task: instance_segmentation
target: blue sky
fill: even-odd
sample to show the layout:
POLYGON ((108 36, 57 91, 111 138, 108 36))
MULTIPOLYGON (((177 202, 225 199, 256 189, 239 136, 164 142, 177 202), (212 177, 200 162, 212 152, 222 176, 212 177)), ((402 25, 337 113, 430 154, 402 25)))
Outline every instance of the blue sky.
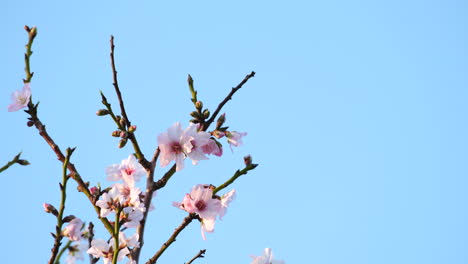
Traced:
MULTIPOLYGON (((42 202, 58 205, 61 166, 35 129, 26 127, 26 113, 8 113, 6 109, 13 91, 22 87, 24 46, 27 40, 23 25, 37 25, 39 33, 33 47, 32 69, 35 73, 31 86, 34 100, 40 100, 39 114, 52 136, 62 148, 77 146, 72 160, 83 177, 92 183, 106 184, 104 168, 126 158, 132 151, 129 147, 118 149, 116 140, 109 135, 115 128, 110 119, 94 116, 100 107, 100 89, 116 107, 109 61, 109 36, 115 35, 117 70, 130 121, 138 126, 137 137, 146 156, 151 156, 156 146, 156 136, 178 120, 186 127, 192 106, 186 80, 189 73, 193 76, 199 97, 212 112, 228 92, 252 70, 258 72, 224 108, 229 126, 235 130, 249 132, 242 146, 194 166, 189 164, 158 192, 155 202, 156 209, 150 216, 141 260, 149 258, 169 236, 186 214, 170 205, 199 183, 221 184, 242 165, 242 157, 250 153, 259 167, 234 183, 238 195, 227 214, 206 241, 201 240, 198 223, 190 225, 161 259, 161 263, 185 263, 201 249, 207 249, 206 258, 195 263, 250 263, 249 255, 260 254, 265 247, 272 247, 275 255, 289 263, 351 264, 400 263, 468 263, 467 163, 468 59, 468 3, 462 1, 133 1, 6 1, 1 4, 0 27, 4 40, 0 42, 2 90, 0 118, 3 122, 0 163, 6 162, 20 151, 33 165, 26 167, 15 166, 0 175, 4 186, 0 258, 6 263, 42 263, 48 260, 53 241, 49 233, 54 230, 55 219, 43 212, 42 202)), ((99 223, 82 194, 72 193, 76 186, 71 184, 66 212, 99 223)), ((166 171, 158 168, 157 177, 166 171)), ((105 237, 103 228, 97 233, 105 237)))

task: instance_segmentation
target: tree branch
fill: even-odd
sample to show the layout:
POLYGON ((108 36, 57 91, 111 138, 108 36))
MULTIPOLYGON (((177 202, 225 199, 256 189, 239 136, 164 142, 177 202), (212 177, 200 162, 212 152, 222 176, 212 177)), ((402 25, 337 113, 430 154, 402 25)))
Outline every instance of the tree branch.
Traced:
POLYGON ((206 249, 202 249, 204 250, 200 250, 198 254, 194 256, 191 260, 188 260, 190 261, 184 264, 191 264, 195 259, 200 258, 204 258, 204 255, 206 251, 206 249))
POLYGON ((199 219, 199 218, 195 213, 191 213, 193 214, 190 214, 186 217, 184 219, 180 226, 176 228, 174 232, 171 236, 161 247, 155 254, 155 255, 146 262, 146 264, 155 264, 158 259, 171 244, 176 241, 176 238, 181 231, 186 227, 195 219, 199 219))
POLYGON ((206 131, 211 124, 219 113, 224 105, 230 100, 231 100, 233 95, 251 78, 255 76, 255 72, 253 71, 245 77, 236 87, 232 88, 231 92, 227 95, 225 99, 220 103, 215 111, 210 118, 206 123, 204 123, 203 131, 206 131))

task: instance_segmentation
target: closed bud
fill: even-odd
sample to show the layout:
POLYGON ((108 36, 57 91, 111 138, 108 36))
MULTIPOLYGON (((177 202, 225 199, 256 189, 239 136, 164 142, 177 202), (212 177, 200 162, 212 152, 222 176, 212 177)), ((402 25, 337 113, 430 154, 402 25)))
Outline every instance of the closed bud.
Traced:
POLYGON ((27 122, 27 126, 30 127, 34 126, 35 124, 35 122, 31 120, 27 122))
POLYGON ((201 101, 197 101, 195 104, 196 109, 199 111, 201 111, 203 107, 203 103, 201 101))
POLYGON ((127 138, 128 136, 128 132, 124 131, 120 131, 120 137, 123 138, 127 138))
POLYGON ((189 114, 196 119, 199 119, 200 118, 200 114, 196 111, 194 111, 189 114))
POLYGON ((193 85, 193 80, 190 74, 189 73, 188 78, 187 80, 189 85, 193 85))
POLYGON ((252 163, 252 157, 249 155, 248 155, 244 157, 244 162, 246 166, 250 166, 252 163))
POLYGON ((123 127, 127 126, 126 125, 126 120, 123 118, 122 117, 119 121, 119 124, 123 127))
POLYGON ((76 218, 74 215, 71 215, 67 216, 63 218, 63 222, 66 223, 71 221, 76 218))
POLYGON ((91 195, 96 196, 99 192, 98 188, 95 186, 94 186, 89 189, 89 190, 91 194, 91 195))
POLYGON ((126 145, 127 141, 127 138, 123 138, 119 141, 118 148, 122 148, 126 145))
POLYGON ((58 215, 58 212, 56 208, 52 205, 47 203, 43 203, 43 207, 45 212, 50 213, 56 216, 58 215))
POLYGON ((114 137, 120 137, 120 135, 122 131, 118 130, 114 131, 113 131, 111 135, 114 137))
POLYGON ((135 132, 137 127, 134 125, 133 125, 129 127, 128 130, 128 131, 132 133, 135 132))
POLYGON ((33 38, 35 38, 37 34, 37 27, 34 26, 29 32, 30 36, 33 38))
POLYGON ((196 119, 191 119, 189 122, 196 124, 201 122, 200 121, 196 119))
POLYGON ((213 131, 212 134, 213 136, 219 139, 225 136, 225 133, 217 130, 215 131, 213 131))
POLYGON ((208 119, 208 118, 210 115, 210 111, 207 109, 206 108, 203 112, 203 115, 204 119, 208 119))
POLYGON ((18 162, 17 163, 24 166, 29 165, 31 164, 26 160, 20 159, 16 161, 18 162))
POLYGON ((220 115, 217 121, 216 129, 219 129, 224 123, 226 119, 225 118, 225 113, 221 114, 223 115, 220 115))
POLYGON ((99 109, 96 113, 96 115, 100 116, 104 116, 109 114, 110 112, 106 109, 99 109))

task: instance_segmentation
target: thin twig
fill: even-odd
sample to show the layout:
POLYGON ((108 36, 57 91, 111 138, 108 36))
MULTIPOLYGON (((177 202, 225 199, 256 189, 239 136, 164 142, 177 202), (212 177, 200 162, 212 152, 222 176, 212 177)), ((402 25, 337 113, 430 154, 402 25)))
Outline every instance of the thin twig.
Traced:
POLYGON ((188 260, 190 261, 184 264, 191 264, 195 259, 200 258, 204 258, 204 255, 206 251, 206 249, 202 249, 204 250, 200 250, 198 254, 194 256, 191 260, 188 260))
POLYGON ((231 100, 234 93, 238 91, 249 79, 255 76, 255 72, 253 71, 245 77, 236 87, 233 87, 231 91, 221 103, 220 103, 215 111, 210 118, 206 123, 204 123, 203 131, 206 131, 211 124, 215 119, 221 110, 224 105, 230 100, 231 100))
MULTIPOLYGON (((88 226, 88 248, 92 248, 91 243, 94 237, 94 225, 91 221, 88 226)), ((89 254, 89 256, 90 264, 95 264, 100 259, 98 258, 94 258, 93 255, 89 254)))
POLYGON ((74 149, 67 148, 65 160, 63 161, 62 182, 60 185, 61 197, 60 207, 58 212, 57 219, 56 232, 54 236, 53 234, 54 240, 54 245, 52 249, 52 254, 48 263, 51 264, 55 263, 58 252, 61 245, 61 241, 63 237, 62 232, 63 220, 63 216, 65 207, 66 197, 66 188, 69 177, 67 174, 67 167, 69 163, 70 158, 74 150, 74 149))
MULTIPOLYGON (((125 131, 128 131, 128 128, 132 125, 127 115, 121 93, 118 83, 117 72, 115 64, 114 51, 115 47, 114 42, 114 38, 111 34, 110 44, 111 48, 110 56, 113 75, 113 85, 115 89, 118 99, 122 117, 124 121, 123 128, 118 123, 119 128, 125 131)), ((136 138, 133 132, 128 133, 128 138, 131 141, 135 151, 136 156, 140 164, 148 171, 150 170, 150 165, 144 156, 140 148, 136 138)))
MULTIPOLYGON (((69 162, 67 167, 70 172, 70 176, 77 182, 79 191, 83 192, 87 197, 93 206, 98 215, 100 215, 100 207, 96 206, 94 196, 90 192, 87 184, 83 180, 76 169, 73 163, 69 162)), ((33 116, 35 122, 34 124, 40 134, 52 149, 55 154, 60 162, 64 162, 65 158, 58 145, 55 144, 54 140, 50 137, 41 121, 40 121, 38 116, 33 116)), ((101 222, 102 222, 111 235, 114 229, 106 217, 100 217, 101 222)))
POLYGON ((20 152, 10 161, 7 164, 0 168, 0 173, 4 171, 14 164, 17 163, 24 166, 31 164, 26 160, 20 159, 21 152, 20 152))
POLYGON ((144 211, 142 221, 141 219, 140 224, 137 228, 137 231, 139 239, 139 247, 135 247, 132 251, 132 259, 138 263, 141 250, 144 244, 144 233, 149 210, 153 196, 153 194, 156 190, 154 187, 154 172, 156 164, 156 159, 157 161, 161 149, 157 148, 150 163, 151 164, 150 171, 147 176, 145 195, 143 203, 146 210, 144 211))
POLYGON ((180 226, 176 228, 174 232, 171 236, 161 247, 155 254, 155 255, 146 262, 146 264, 155 264, 158 259, 171 244, 176 241, 176 238, 181 231, 187 226, 195 219, 199 219, 199 218, 196 214, 192 213, 193 214, 190 214, 186 217, 184 219, 180 226))
POLYGON ((54 264, 59 264, 60 262, 60 260, 63 254, 66 250, 70 248, 70 246, 72 243, 72 242, 70 239, 60 251, 57 256, 56 260, 54 264))
POLYGON ((231 178, 224 183, 219 186, 213 190, 213 195, 225 188, 231 184, 239 177, 243 175, 249 173, 247 172, 254 169, 259 165, 257 164, 250 164, 245 166, 245 168, 241 170, 237 170, 231 178))
POLYGON ((112 34, 111 36, 110 42, 111 48, 110 56, 111 60, 111 63, 113 75, 113 83, 118 99, 121 111, 121 113, 124 119, 126 124, 126 128, 130 127, 131 123, 127 116, 119 87, 118 83, 116 67, 115 68, 114 51, 115 46, 114 43, 114 38, 112 34))
MULTIPOLYGON (((28 109, 26 111, 30 116, 28 124, 34 125, 44 139, 52 149, 56 155, 59 161, 63 163, 65 161, 65 157, 58 146, 46 131, 45 127, 40 120, 37 114, 37 110, 38 104, 34 105, 31 98, 28 104, 28 109)), ((86 183, 83 181, 78 172, 73 164, 69 162, 67 168, 70 172, 70 177, 76 181, 78 185, 78 189, 86 195, 99 215, 100 211, 100 207, 96 207, 93 196, 90 192, 86 183)), ((26 79, 24 79, 24 82, 30 82, 33 75, 30 71, 30 57, 32 53, 31 48, 32 42, 37 33, 36 27, 31 28, 24 26, 29 35, 29 41, 27 45, 26 44, 25 65, 26 79)), ((112 235, 112 227, 109 221, 105 218, 99 218, 109 232, 112 235)))

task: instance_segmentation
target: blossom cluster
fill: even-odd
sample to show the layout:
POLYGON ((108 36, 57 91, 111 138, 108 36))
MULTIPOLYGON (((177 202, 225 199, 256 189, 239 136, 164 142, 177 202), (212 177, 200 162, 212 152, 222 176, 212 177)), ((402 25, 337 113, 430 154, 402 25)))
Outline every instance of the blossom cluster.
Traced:
POLYGON ((107 180, 112 181, 122 181, 122 183, 117 183, 113 184, 109 191, 103 193, 100 198, 96 203, 97 206, 101 208, 100 213, 100 217, 106 217, 111 213, 120 212, 120 219, 125 227, 130 228, 137 228, 146 209, 144 206, 142 199, 144 195, 139 188, 135 186, 135 182, 138 181, 145 172, 144 168, 138 163, 134 155, 130 155, 127 159, 122 161, 121 164, 116 164, 109 166, 106 170, 107 180))
MULTIPOLYGON (((139 188, 135 186, 135 182, 139 181, 141 177, 145 172, 144 168, 138 163, 134 155, 130 155, 127 159, 123 160, 120 164, 114 164, 106 168, 107 180, 112 181, 121 181, 123 182, 113 184, 110 190, 104 192, 96 203, 96 206, 100 207, 100 217, 107 217, 110 213, 118 214, 120 223, 127 228, 135 228, 139 226, 140 222, 143 218, 146 209, 142 200, 145 194, 141 192, 139 188)), ((87 253, 92 255, 97 258, 102 257, 105 263, 111 263, 114 252, 114 243, 112 239, 109 243, 101 239, 93 239, 87 253)), ((120 232, 119 237, 119 243, 118 260, 121 260, 130 253, 128 247, 139 247, 138 238, 138 232, 127 238, 124 232, 120 232)))
MULTIPOLYGON (((91 243, 91 247, 86 252, 96 258, 102 258, 105 264, 112 263, 112 259, 114 254, 114 239, 112 239, 108 242, 102 239, 94 239, 91 243)), ((138 237, 139 239, 138 233, 136 233, 130 237, 127 238, 124 232, 120 232, 118 241, 119 243, 118 255, 117 260, 120 261, 126 256, 130 253, 129 247, 139 247, 138 237)), ((129 263, 133 263, 130 260, 129 263)))
MULTIPOLYGON (((90 187, 91 195, 96 197, 95 205, 100 208, 99 217, 105 218, 114 213, 117 222, 109 222, 113 225, 121 226, 126 229, 138 227, 143 219, 146 210, 152 210, 152 205, 146 209, 143 201, 145 194, 135 185, 147 171, 138 163, 134 155, 130 156, 119 164, 108 166, 105 171, 107 176, 107 180, 115 183, 105 190, 97 187, 90 187)), ((202 131, 200 124, 191 123, 187 128, 182 129, 180 122, 176 122, 165 133, 161 133, 158 137, 158 146, 160 153, 160 167, 166 167, 170 162, 175 161, 176 171, 183 169, 185 157, 191 159, 193 166, 201 160, 207 160, 209 155, 222 156, 223 152, 222 145, 217 141, 225 136, 231 148, 242 145, 242 139, 247 133, 232 131, 227 131, 227 127, 221 128, 219 122, 216 129, 211 132, 202 131)), ((139 234, 135 233, 129 237, 121 230, 110 239, 92 239, 89 245, 80 241, 84 238, 89 238, 88 232, 83 232, 85 225, 81 219, 72 215, 64 218, 62 221, 69 224, 61 231, 61 235, 68 238, 74 244, 69 244, 68 249, 69 254, 66 260, 66 264, 73 264, 78 260, 84 260, 84 252, 96 258, 101 258, 105 264, 112 263, 116 253, 117 261, 121 261, 130 254, 132 248, 140 247, 139 234), (118 236, 118 249, 114 242, 118 236)), ((198 184, 193 187, 190 192, 186 194, 181 202, 173 202, 173 205, 191 214, 195 214, 201 222, 201 237, 206 240, 205 232, 214 232, 216 218, 222 219, 225 214, 230 203, 235 199, 236 193, 235 188, 221 196, 214 194, 214 185, 198 184)), ((21 91, 15 91, 11 97, 13 102, 8 106, 8 111, 15 111, 28 106, 31 96, 30 84, 26 83, 21 91)), ((266 248, 262 256, 252 256, 253 260, 250 264, 284 264, 284 261, 274 260, 271 249, 266 248)), ((44 211, 59 216, 58 211, 52 205, 44 203, 44 211)), ((127 264, 137 264, 130 257, 127 264)), ((221 118, 223 124, 225 118, 224 113, 221 118)))
POLYGON ((206 155, 212 154, 218 156, 222 156, 223 152, 222 146, 216 139, 226 136, 230 145, 233 146, 240 146, 242 143, 242 137, 247 134, 234 131, 216 131, 209 133, 201 130, 200 125, 192 123, 185 129, 183 130, 180 123, 176 121, 165 133, 161 133, 158 137, 158 145, 161 152, 160 163, 161 167, 164 167, 174 160, 176 163, 176 171, 179 171, 184 168, 184 159, 187 157, 191 159, 194 166, 201 160, 205 160, 209 159, 206 155))

